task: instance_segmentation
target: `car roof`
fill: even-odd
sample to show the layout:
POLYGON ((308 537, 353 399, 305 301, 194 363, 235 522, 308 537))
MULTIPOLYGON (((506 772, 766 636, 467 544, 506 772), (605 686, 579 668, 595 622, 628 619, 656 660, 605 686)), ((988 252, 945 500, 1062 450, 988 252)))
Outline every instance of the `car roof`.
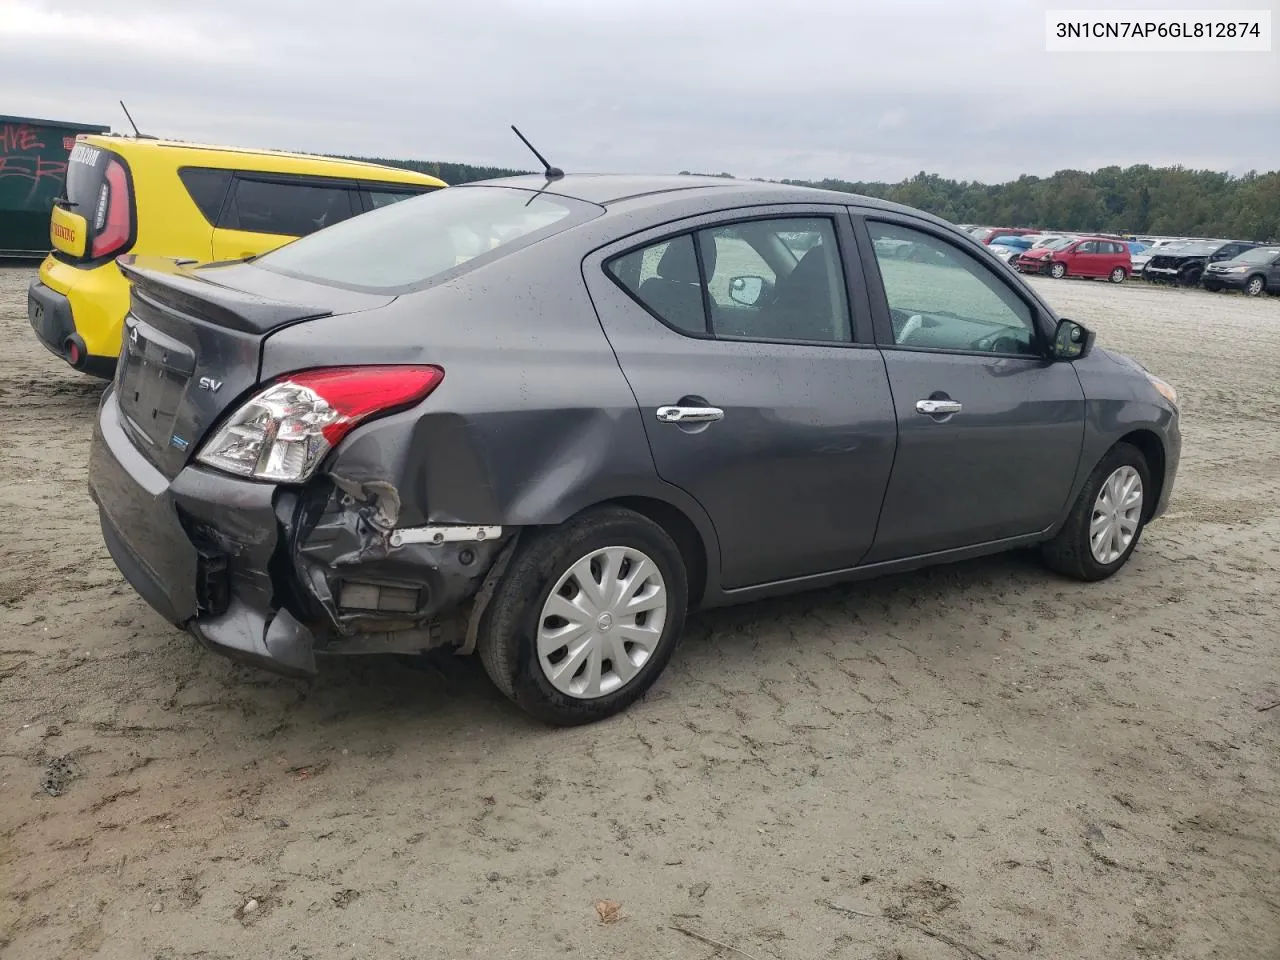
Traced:
POLYGON ((667 175, 594 174, 567 174, 551 181, 541 175, 521 175, 463 184, 450 189, 498 186, 549 193, 592 203, 607 208, 631 208, 639 203, 650 206, 679 206, 683 201, 700 206, 708 197, 723 198, 725 206, 797 203, 829 203, 865 207, 912 216, 956 230, 955 224, 915 208, 859 194, 779 182, 687 174, 667 175))
POLYGON ((433 176, 408 169, 355 160, 258 148, 185 142, 181 141, 100 134, 80 135, 77 140, 120 153, 125 158, 142 153, 172 151, 190 152, 201 159, 196 165, 219 166, 240 166, 252 161, 252 169, 261 172, 284 173, 304 173, 389 182, 410 183, 446 187, 445 181, 433 176))

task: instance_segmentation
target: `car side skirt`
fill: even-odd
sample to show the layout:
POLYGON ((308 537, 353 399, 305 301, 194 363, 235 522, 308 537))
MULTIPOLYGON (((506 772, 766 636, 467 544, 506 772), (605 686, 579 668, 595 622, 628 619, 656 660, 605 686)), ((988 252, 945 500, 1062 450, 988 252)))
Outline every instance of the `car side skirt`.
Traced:
POLYGON ((746 587, 719 591, 713 596, 709 594, 700 607, 705 608, 735 604, 821 588, 842 583, 876 578, 888 574, 904 572, 996 554, 1041 543, 1050 538, 1056 530, 1056 526, 1036 533, 987 542, 982 544, 838 570, 830 572, 746 587))

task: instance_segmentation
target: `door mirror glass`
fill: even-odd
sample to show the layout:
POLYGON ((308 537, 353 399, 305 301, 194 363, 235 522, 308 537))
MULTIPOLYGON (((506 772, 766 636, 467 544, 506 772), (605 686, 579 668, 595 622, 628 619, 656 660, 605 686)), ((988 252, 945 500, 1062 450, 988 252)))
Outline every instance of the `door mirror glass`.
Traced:
POLYGON ((755 306, 759 301, 763 293, 766 281, 764 277, 747 275, 748 276, 735 276, 730 279, 728 289, 729 298, 735 303, 744 306, 755 306))
POLYGON ((1057 326, 1052 348, 1053 359, 1069 361, 1078 359, 1086 355, 1093 346, 1095 334, 1076 322, 1068 319, 1061 319, 1057 326))

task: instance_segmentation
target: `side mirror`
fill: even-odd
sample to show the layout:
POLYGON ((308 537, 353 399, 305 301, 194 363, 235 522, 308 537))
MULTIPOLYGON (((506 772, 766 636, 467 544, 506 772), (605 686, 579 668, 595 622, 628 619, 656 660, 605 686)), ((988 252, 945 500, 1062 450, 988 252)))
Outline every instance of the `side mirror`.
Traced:
POLYGON ((1092 349, 1096 336, 1094 332, 1069 319, 1061 319, 1058 324, 1055 333, 1051 353, 1054 360, 1071 361, 1085 357, 1092 349))
POLYGON ((732 301, 742 306, 754 306, 759 301, 764 290, 766 282, 764 278, 759 276, 735 276, 729 280, 728 295, 732 301))

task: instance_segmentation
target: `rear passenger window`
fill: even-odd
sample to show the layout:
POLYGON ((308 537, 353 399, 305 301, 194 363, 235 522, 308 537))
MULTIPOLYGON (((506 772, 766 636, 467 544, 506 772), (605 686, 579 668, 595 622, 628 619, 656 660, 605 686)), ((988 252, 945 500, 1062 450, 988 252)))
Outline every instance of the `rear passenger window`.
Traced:
POLYGON ((717 226, 662 241, 610 260, 605 268, 632 296, 668 326, 687 334, 765 341, 851 342, 850 314, 834 224, 825 217, 752 220, 717 226))
POLYGON ((698 264, 691 235, 684 235, 629 253, 610 262, 607 268, 627 291, 664 322, 682 332, 692 334, 706 334, 707 328, 698 264))
POLYGON ((353 213, 351 192, 343 187, 338 187, 237 178, 235 184, 228 214, 221 226, 249 232, 301 237, 351 217, 353 213))
POLYGON ((179 177, 201 213, 210 225, 216 225, 232 178, 231 171, 191 167, 179 170, 179 177))

